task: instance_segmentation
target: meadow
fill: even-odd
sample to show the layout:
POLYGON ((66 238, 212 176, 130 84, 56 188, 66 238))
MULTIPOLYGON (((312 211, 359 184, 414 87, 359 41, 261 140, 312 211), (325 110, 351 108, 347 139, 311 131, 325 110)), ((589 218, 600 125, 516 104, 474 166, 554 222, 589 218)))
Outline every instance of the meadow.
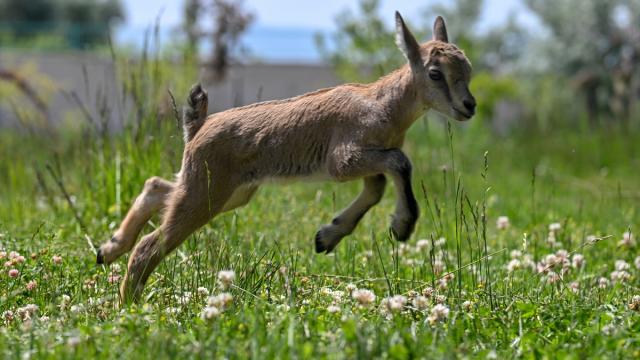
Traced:
MULTIPOLYGON (((161 265, 148 282, 141 304, 121 307, 118 297, 118 284, 126 268, 126 256, 110 266, 95 265, 95 247, 110 237, 147 178, 155 175, 170 178, 179 168, 183 146, 181 131, 173 109, 159 111, 171 87, 180 109, 190 82, 171 83, 168 69, 152 67, 136 70, 148 74, 130 88, 137 105, 128 127, 118 134, 101 131, 100 122, 79 118, 75 129, 0 131, 0 334, 0 357, 10 359, 39 358, 390 358, 638 358, 640 354, 640 260, 637 235, 640 207, 640 132, 607 127, 594 130, 577 120, 549 119, 549 130, 524 130, 502 137, 491 133, 485 119, 479 116, 467 123, 447 122, 430 114, 412 127, 404 149, 414 164, 414 188, 422 211, 415 233, 406 244, 392 241, 387 230, 395 201, 393 185, 388 187, 382 202, 365 216, 358 228, 329 255, 314 254, 314 232, 356 196, 362 184, 309 183, 264 186, 248 206, 217 217, 191 237, 161 265)), ((159 225, 156 217, 146 226, 145 233, 159 225)))

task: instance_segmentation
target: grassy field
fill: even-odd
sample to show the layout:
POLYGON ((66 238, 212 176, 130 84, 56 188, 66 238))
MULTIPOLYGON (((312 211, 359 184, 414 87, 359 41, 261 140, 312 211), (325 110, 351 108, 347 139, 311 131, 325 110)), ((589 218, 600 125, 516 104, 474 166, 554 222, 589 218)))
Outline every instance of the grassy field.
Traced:
MULTIPOLYGON (((101 136, 97 131, 58 132, 44 136, 0 132, 0 255, 3 266, 0 276, 0 357, 9 359, 32 358, 373 358, 636 358, 640 356, 640 297, 640 260, 636 238, 640 217, 640 134, 613 130, 589 131, 579 127, 500 138, 490 134, 482 119, 447 125, 438 119, 420 120, 411 129, 405 149, 414 163, 414 186, 422 211, 414 236, 404 245, 389 240, 387 229, 394 202, 394 188, 390 185, 383 200, 329 256, 314 254, 314 232, 357 195, 361 183, 264 186, 249 206, 216 218, 188 239, 150 278, 141 305, 123 308, 118 305, 117 285, 126 268, 126 257, 111 266, 96 266, 94 248, 110 237, 148 176, 170 177, 178 169, 182 150, 181 134, 171 113, 160 115, 148 111, 137 125, 115 136, 101 136)), ((155 217, 144 231, 159 225, 155 217)))

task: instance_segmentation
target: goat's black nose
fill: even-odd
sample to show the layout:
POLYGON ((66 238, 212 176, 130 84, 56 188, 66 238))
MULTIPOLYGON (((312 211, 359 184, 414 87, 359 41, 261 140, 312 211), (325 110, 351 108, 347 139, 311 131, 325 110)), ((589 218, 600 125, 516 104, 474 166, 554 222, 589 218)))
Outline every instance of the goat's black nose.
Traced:
POLYGON ((476 105, 475 99, 471 98, 473 99, 465 99, 463 102, 463 104, 468 111, 472 113, 475 111, 476 105))

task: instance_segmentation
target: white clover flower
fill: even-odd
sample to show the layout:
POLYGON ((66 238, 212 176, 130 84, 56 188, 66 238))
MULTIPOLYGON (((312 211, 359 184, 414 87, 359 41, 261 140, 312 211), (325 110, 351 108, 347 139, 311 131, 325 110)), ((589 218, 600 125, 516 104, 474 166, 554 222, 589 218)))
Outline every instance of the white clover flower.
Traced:
POLYGON ((582 268, 585 264, 585 260, 583 255, 577 253, 572 256, 572 266, 577 269, 582 268))
POLYGON ((360 305, 365 306, 367 306, 374 302, 376 298, 375 294, 370 290, 366 289, 357 289, 352 292, 352 298, 357 301, 360 305))
POLYGON ((558 232, 561 228, 561 224, 557 222, 555 223, 551 223, 549 226, 549 231, 552 232, 558 232))
POLYGON ((446 239, 443 237, 441 237, 435 241, 434 244, 437 247, 443 247, 446 243, 446 239))
POLYGON ((624 232, 623 235, 622 239, 619 241, 618 245, 621 246, 625 246, 630 247, 635 246, 635 239, 634 235, 630 232, 624 232))
POLYGON ((561 280, 561 277, 556 273, 552 271, 551 271, 547 274, 546 281, 549 283, 555 283, 561 280))
POLYGON ((429 301, 427 297, 421 295, 417 295, 413 300, 413 305, 416 309, 421 311, 426 310, 429 304, 429 301))
POLYGON ((39 319, 39 321, 44 322, 49 322, 50 319, 49 316, 41 316, 39 319))
POLYGON ((446 306, 441 304, 437 304, 432 308, 431 313, 428 319, 431 324, 434 324, 438 322, 446 320, 449 314, 449 308, 446 306))
POLYGON ((496 225, 497 229, 502 230, 504 230, 510 227, 510 222, 508 217, 506 216, 499 216, 496 222, 496 225))
POLYGON ((524 268, 528 268, 532 271, 536 271, 536 264, 533 260, 532 256, 530 254, 526 254, 522 256, 521 267, 524 268))
POLYGON ((446 301, 446 296, 442 295, 436 295, 434 301, 439 304, 444 304, 446 301))
POLYGON ((330 313, 339 313, 341 310, 342 309, 338 306, 334 304, 331 305, 327 307, 327 311, 330 313))
POLYGON ((218 272, 217 276, 218 282, 223 289, 227 289, 233 282, 235 279, 235 272, 232 270, 223 270, 218 272))
POLYGON ((615 263, 615 269, 619 271, 625 271, 630 269, 630 265, 625 261, 623 260, 616 260, 615 263))
POLYGON ((416 251, 420 251, 424 250, 429 249, 430 245, 430 241, 427 239, 421 239, 417 241, 416 246, 416 251))
POLYGON ((445 265, 443 261, 439 259, 435 259, 433 262, 433 270, 435 274, 439 274, 443 272, 445 268, 445 265))
POLYGON ((204 287, 198 287, 197 289, 197 293, 201 296, 208 296, 210 293, 208 289, 204 287))
POLYGON ((608 287, 610 283, 609 279, 605 277, 600 277, 598 281, 598 287, 602 289, 604 289, 608 287))
POLYGON ((569 289, 574 293, 578 293, 579 291, 579 282, 575 281, 569 284, 569 289))
POLYGON ((219 317, 221 314, 221 312, 217 307, 213 306, 208 306, 203 309, 203 310, 201 314, 201 319, 206 320, 211 320, 211 319, 219 317))
POLYGON ((612 281, 616 282, 623 283, 630 279, 631 276, 627 271, 623 270, 616 270, 618 271, 613 271, 610 275, 612 281))
POLYGON ((473 306, 473 303, 471 301, 467 300, 462 303, 462 308, 466 311, 468 312, 472 310, 473 306))
POLYGON ((521 261, 517 259, 512 259, 506 266, 508 272, 511 273, 521 268, 521 261))
POLYGON ((81 341, 81 339, 77 336, 72 336, 67 339, 66 344, 71 347, 75 347, 79 345, 81 341))
POLYGON ((80 313, 84 311, 84 305, 81 304, 71 305, 70 310, 71 312, 76 314, 80 313))
POLYGON ((634 295, 628 305, 631 310, 633 310, 640 311, 640 295, 634 295))
POLYGON ((222 293, 214 296, 210 296, 207 301, 207 305, 210 307, 214 307, 218 309, 223 310, 227 308, 232 302, 233 300, 233 296, 229 293, 222 293))
POLYGON ((388 312, 392 313, 401 311, 405 305, 407 300, 405 296, 401 295, 395 295, 395 296, 383 299, 383 304, 388 312))
POLYGON ((516 249, 517 250, 513 250, 510 252, 510 256, 513 260, 514 259, 518 258, 522 256, 522 252, 521 251, 516 249))
POLYGON ((345 287, 346 291, 350 294, 357 289, 357 287, 356 285, 352 283, 348 283, 345 287))
POLYGON ((433 295, 435 291, 432 287, 427 287, 422 290, 422 295, 426 297, 427 298, 431 298, 433 295))

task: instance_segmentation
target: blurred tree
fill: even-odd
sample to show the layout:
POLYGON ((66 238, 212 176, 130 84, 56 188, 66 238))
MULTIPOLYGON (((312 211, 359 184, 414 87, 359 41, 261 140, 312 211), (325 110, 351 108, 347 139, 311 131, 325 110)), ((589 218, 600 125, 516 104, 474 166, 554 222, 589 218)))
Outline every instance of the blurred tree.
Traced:
POLYGON ((213 47, 211 61, 211 65, 214 75, 214 80, 218 81, 225 77, 230 60, 231 55, 235 52, 240 44, 240 37, 247 29, 254 19, 254 15, 243 9, 243 0, 213 0, 212 10, 214 26, 212 33, 210 34, 213 47))
POLYGON ((224 78, 232 57, 239 49, 241 37, 254 20, 254 14, 244 9, 244 0, 210 0, 206 2, 202 0, 187 0, 184 7, 184 13, 183 30, 186 35, 186 50, 185 58, 191 58, 198 55, 200 42, 204 39, 209 39, 211 43, 211 55, 208 63, 213 73, 213 81, 219 81, 224 78), (212 30, 208 31, 201 30, 200 21, 211 21, 212 30))
POLYGON ((628 124, 631 114, 631 106, 638 101, 640 89, 639 81, 640 69, 637 65, 640 58, 640 25, 638 17, 640 6, 637 0, 612 0, 608 1, 590 0, 526 0, 526 4, 536 13, 550 32, 550 38, 544 39, 540 46, 547 60, 547 70, 569 77, 579 93, 583 95, 590 121, 593 125, 601 118, 616 118, 628 124))
POLYGON ((199 19, 204 7, 202 0, 186 0, 184 8, 184 13, 183 30, 186 35, 186 55, 191 56, 198 53, 198 48, 199 42, 202 36, 201 30, 198 25, 199 19))
POLYGON ((40 36, 50 36, 54 34, 61 34, 65 39, 68 46, 76 48, 83 48, 106 43, 114 24, 123 20, 124 16, 121 5, 119 0, 31 0, 27 1, 19 0, 0 0, 0 21, 13 37, 20 41, 26 38, 32 38, 40 36))
MULTIPOLYGON (((331 37, 332 43, 329 48, 326 37, 321 34, 316 34, 316 43, 320 52, 336 69, 339 76, 350 81, 369 81, 374 80, 403 64, 405 60, 394 42, 394 30, 386 27, 385 23, 389 22, 382 19, 378 13, 380 0, 361 0, 359 4, 359 13, 355 14, 347 10, 336 17, 337 30, 331 37)), ((416 34, 422 33, 421 28, 411 27, 416 34)))

